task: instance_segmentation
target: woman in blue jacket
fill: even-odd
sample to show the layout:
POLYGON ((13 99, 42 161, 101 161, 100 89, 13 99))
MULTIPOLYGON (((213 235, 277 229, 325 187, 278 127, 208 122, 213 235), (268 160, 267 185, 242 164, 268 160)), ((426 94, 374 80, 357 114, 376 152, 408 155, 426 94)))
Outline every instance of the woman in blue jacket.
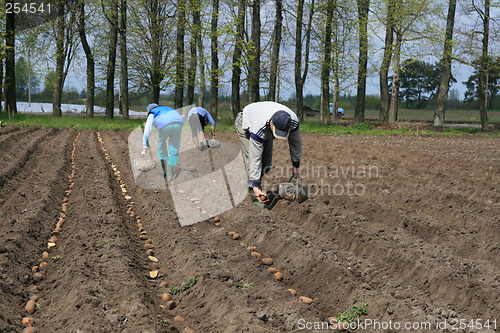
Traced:
POLYGON ((160 106, 154 103, 148 105, 146 109, 148 114, 143 137, 143 148, 142 155, 146 154, 149 144, 149 137, 151 133, 153 124, 158 130, 158 156, 161 162, 164 177, 169 181, 172 181, 173 177, 174 166, 177 165, 180 145, 183 122, 182 116, 174 109, 168 106, 160 106), (165 166, 165 161, 168 156, 167 166, 165 166), (168 149, 167 146, 167 138, 168 140, 168 149))

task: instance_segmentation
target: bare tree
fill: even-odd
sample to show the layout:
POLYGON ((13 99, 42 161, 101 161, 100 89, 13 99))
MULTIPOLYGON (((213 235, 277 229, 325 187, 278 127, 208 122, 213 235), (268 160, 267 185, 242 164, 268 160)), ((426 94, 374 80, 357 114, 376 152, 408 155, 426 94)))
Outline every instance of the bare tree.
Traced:
POLYGON ((325 12, 326 16, 325 32, 324 37, 324 48, 323 61, 321 67, 321 95, 322 103, 321 108, 322 116, 322 120, 324 124, 330 124, 331 120, 329 109, 330 91, 330 73, 331 65, 332 43, 332 28, 334 12, 334 7, 335 3, 334 0, 328 0, 326 4, 326 8, 325 12))
POLYGON ((388 123, 389 119, 390 96, 389 89, 389 70, 393 52, 394 28, 393 18, 394 8, 394 0, 389 0, 387 6, 387 13, 385 25, 386 29, 384 51, 379 77, 380 77, 380 107, 379 120, 384 123, 388 123))
POLYGON ((450 82, 452 75, 451 71, 452 57, 452 53, 453 33, 455 20, 456 4, 456 0, 449 0, 446 29, 445 34, 445 39, 443 52, 442 65, 443 71, 440 84, 438 90, 437 100, 433 124, 440 127, 444 126, 444 122, 446 106, 446 102, 448 94, 450 82))
POLYGON ((187 72, 187 83, 186 100, 186 104, 189 105, 194 104, 194 98, 196 77, 198 60, 197 49, 198 40, 201 36, 201 1, 199 0, 190 0, 190 4, 192 20, 192 24, 190 24, 191 30, 190 28, 191 33, 189 45, 190 53, 189 62, 189 66, 187 72))
POLYGON ((206 91, 205 82, 205 64, 204 51, 202 37, 202 31, 201 16, 199 15, 194 17, 194 25, 199 27, 199 32, 196 37, 196 41, 198 52, 198 57, 199 79, 199 96, 198 105, 204 106, 205 102, 206 91))
POLYGON ((312 0, 310 7, 309 20, 306 30, 306 42, 305 49, 303 51, 302 40, 303 19, 304 11, 304 0, 296 0, 296 14, 295 53, 294 76, 295 81, 296 105, 297 114, 300 121, 304 121, 303 102, 303 90, 309 67, 309 55, 311 35, 312 25, 312 17, 313 19, 315 1, 312 0), (302 52, 304 51, 304 68, 302 73, 302 52))
POLYGON ((64 79, 63 75, 65 59, 64 45, 65 39, 65 1, 61 0, 58 2, 58 6, 59 14, 56 21, 56 76, 55 89, 53 97, 53 115, 60 117, 62 116, 61 108, 62 92, 64 83, 64 79))
MULTIPOLYGON (((4 55, 0 55, 0 99, 4 99, 1 97, 5 96, 3 95, 4 89, 3 91, 4 81, 4 55)), ((0 104, 0 112, 4 111, 3 110, 3 106, 1 102, 0 104)), ((3 49, 3 44, 2 47, 3 49)))
POLYGON ((261 0, 253 0, 251 7, 252 9, 252 18, 251 41, 248 50, 248 62, 249 66, 248 81, 250 102, 256 102, 260 100, 260 67, 261 47, 260 43, 261 35, 261 0))
POLYGON ((217 120, 218 108, 218 96, 219 74, 218 42, 218 26, 219 4, 219 0, 213 0, 212 3, 211 31, 211 109, 213 117, 217 120))
POLYGON ((351 30, 353 29, 349 15, 350 10, 345 8, 339 4, 338 0, 334 0, 333 6, 334 10, 332 20, 333 43, 332 46, 332 63, 331 67, 333 72, 333 110, 332 114, 334 122, 338 119, 338 115, 340 87, 341 76, 344 78, 353 76, 345 72, 346 67, 350 67, 348 64, 348 59, 344 56, 351 53, 346 49, 346 45, 351 38, 352 33, 351 30))
POLYGON ((232 110, 234 119, 241 110, 240 86, 241 80, 242 54, 244 39, 245 12, 246 4, 246 0, 238 0, 238 10, 236 16, 236 27, 235 44, 233 53, 232 58, 232 99, 231 97, 232 105, 232 110))
POLYGON ((402 46, 404 41, 411 40, 415 41, 419 39, 427 38, 432 29, 433 23, 429 15, 432 15, 439 6, 434 6, 435 2, 430 1, 414 0, 402 1, 404 0, 393 0, 394 9, 390 9, 391 13, 392 24, 395 36, 392 50, 393 54, 393 76, 390 99, 388 123, 392 124, 398 121, 398 106, 400 79, 400 68, 402 52, 402 46), (423 33, 417 28, 420 24, 422 28, 423 33))
POLYGON ((175 108, 181 107, 183 103, 184 89, 185 82, 184 78, 185 74, 185 36, 186 14, 186 0, 178 0, 177 13, 177 25, 176 48, 176 58, 175 62, 176 70, 175 81, 174 104, 175 108))
POLYGON ((401 48, 403 37, 402 33, 398 28, 395 32, 396 36, 394 47, 394 57, 393 66, 394 70, 391 91, 391 96, 389 104, 389 116, 388 123, 392 124, 396 123, 398 119, 398 102, 399 96, 400 74, 401 50, 401 48))
POLYGON ((64 83, 70 68, 71 62, 74 57, 77 44, 76 27, 71 22, 79 21, 76 15, 77 11, 70 7, 67 7, 67 2, 63 0, 58 1, 58 13, 55 25, 56 25, 55 35, 56 43, 56 55, 55 88, 53 98, 53 116, 62 116, 61 107, 62 95, 64 83))
POLYGON ((480 113, 481 125, 483 131, 487 131, 489 127, 487 112, 487 86, 488 86, 487 82, 488 64, 489 60, 488 56, 489 40, 490 9, 491 4, 490 0, 484 0, 484 10, 475 5, 473 1, 474 8, 480 17, 483 22, 482 41, 482 52, 480 60, 479 73, 479 82, 478 93, 479 105, 480 113))
POLYGON ((120 3, 119 30, 120 63, 120 96, 119 100, 120 112, 125 120, 129 118, 129 101, 128 70, 128 66, 127 39, 127 0, 121 0, 120 3))
POLYGON ((367 66, 368 60, 368 33, 367 31, 370 0, 357 0, 359 32, 359 51, 358 74, 357 94, 354 118, 355 122, 359 123, 364 121, 366 91, 367 66))
POLYGON ((274 30, 273 35, 273 41, 271 54, 270 69, 269 92, 269 100, 274 101, 279 101, 279 97, 277 93, 279 90, 277 88, 279 68, 279 58, 282 38, 283 4, 283 0, 275 0, 275 6, 276 14, 274 30))
MULTIPOLYGON (((17 113, 17 108, 15 78, 15 14, 12 12, 8 12, 6 15, 6 25, 5 44, 6 48, 5 53, 5 105, 6 110, 9 114, 13 114, 17 113)), ((9 1, 7 2, 13 4, 13 1, 9 1)))
POLYGON ((86 76, 87 80, 86 87, 86 116, 90 118, 94 117, 94 107, 95 85, 95 65, 94 56, 88 42, 85 27, 85 4, 84 0, 80 0, 79 5, 79 13, 78 28, 80 39, 86 58, 86 76))
POLYGON ((109 33, 108 56, 107 66, 106 73, 106 101, 105 116, 108 118, 113 118, 114 114, 114 86, 115 82, 116 60, 117 49, 118 29, 118 0, 110 0, 110 13, 108 14, 103 6, 103 10, 105 15, 110 25, 109 33))
POLYGON ((138 85, 136 89, 141 90, 145 88, 150 92, 151 103, 159 103, 160 95, 160 91, 165 87, 161 84, 167 84, 171 83, 171 77, 166 74, 173 71, 172 49, 175 49, 175 36, 172 35, 175 30, 175 23, 170 13, 175 11, 169 7, 170 2, 166 0, 139 0, 136 5, 133 11, 129 11, 129 25, 128 35, 131 41, 128 48, 128 56, 131 81, 138 85))

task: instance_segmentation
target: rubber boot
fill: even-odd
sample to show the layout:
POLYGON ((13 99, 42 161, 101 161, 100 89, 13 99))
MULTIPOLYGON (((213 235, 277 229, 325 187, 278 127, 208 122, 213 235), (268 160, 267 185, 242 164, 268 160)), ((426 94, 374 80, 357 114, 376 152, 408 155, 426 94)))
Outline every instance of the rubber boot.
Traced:
POLYGON ((165 160, 160 160, 161 162, 163 173, 163 177, 166 178, 167 178, 166 171, 165 160))
POLYGON ((166 171, 166 175, 167 181, 172 181, 173 177, 174 166, 172 165, 168 165, 166 171))

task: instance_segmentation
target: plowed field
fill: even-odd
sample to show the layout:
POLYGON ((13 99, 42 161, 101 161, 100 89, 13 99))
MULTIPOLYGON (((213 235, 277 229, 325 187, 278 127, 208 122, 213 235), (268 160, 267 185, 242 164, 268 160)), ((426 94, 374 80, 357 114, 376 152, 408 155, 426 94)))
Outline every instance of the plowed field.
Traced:
MULTIPOLYGON (((37 332, 291 332, 334 331, 321 325, 330 317, 365 303, 368 313, 361 318, 378 322, 380 326, 361 326, 359 330, 367 332, 500 332, 500 139, 474 136, 454 137, 385 137, 304 135, 302 183, 310 185, 310 199, 302 204, 280 201, 271 211, 253 205, 248 198, 236 207, 220 215, 220 222, 210 219, 181 229, 169 190, 145 190, 135 184, 128 152, 128 131, 59 130, 29 127, 0 129, 0 332, 21 332, 24 326, 21 321, 26 315, 34 318, 37 332), (272 265, 284 278, 279 282, 260 260, 266 257, 272 258, 272 265), (29 316, 25 308, 31 296, 35 312, 29 316), (260 258, 251 256, 250 246, 255 246, 260 258), (304 304, 298 296, 312 298, 312 304, 304 304), (171 300, 162 300, 162 294, 171 292, 171 300), (228 232, 238 233, 235 240, 228 232)), ((286 182, 290 176, 279 169, 290 165, 287 144, 275 142, 274 168, 266 177, 268 183, 286 182)), ((218 139, 238 144, 236 135, 221 133, 218 139)))

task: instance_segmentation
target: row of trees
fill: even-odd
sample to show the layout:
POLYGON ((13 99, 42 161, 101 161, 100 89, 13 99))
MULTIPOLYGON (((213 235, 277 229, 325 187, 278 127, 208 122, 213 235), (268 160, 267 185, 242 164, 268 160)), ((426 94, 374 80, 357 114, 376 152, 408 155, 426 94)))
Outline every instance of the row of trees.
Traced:
POLYGON ((322 121, 330 124, 329 101, 338 106, 338 96, 343 90, 357 87, 355 115, 356 122, 364 121, 367 76, 375 72, 379 74, 381 103, 380 120, 388 123, 397 122, 398 101, 402 96, 409 101, 411 88, 419 95, 418 106, 423 102, 422 95, 430 88, 425 80, 406 82, 404 72, 418 61, 403 60, 413 53, 414 57, 439 57, 439 64, 428 69, 440 74, 433 84, 439 82, 434 125, 443 126, 449 85, 452 80, 451 65, 454 60, 477 65, 477 91, 483 127, 487 129, 487 76, 490 71, 489 44, 490 0, 464 5, 463 9, 481 25, 470 35, 460 33, 462 40, 470 43, 467 56, 459 59, 456 55, 455 0, 444 3, 427 0, 351 0, 340 2, 336 0, 297 0, 293 2, 280 0, 179 0, 175 2, 164 0, 53 0, 54 12, 37 20, 38 27, 27 23, 28 13, 5 13, 5 57, 0 60, 5 66, 4 93, 7 110, 15 112, 15 52, 28 55, 25 59, 38 65, 44 64, 55 73, 53 104, 54 115, 60 116, 62 89, 70 69, 83 68, 86 73, 87 116, 92 117, 96 82, 104 82, 106 91, 106 117, 113 117, 115 92, 119 92, 119 107, 124 117, 128 117, 129 92, 150 94, 152 102, 159 102, 160 91, 171 89, 174 93, 174 107, 196 103, 201 105, 209 93, 211 113, 217 115, 219 89, 222 84, 231 84, 232 113, 237 115, 244 103, 265 99, 279 101, 281 88, 286 85, 294 88, 297 114, 303 119, 304 90, 307 84, 320 84, 322 121), (481 54, 471 52, 479 41, 481 54), (447 6, 447 20, 441 18, 447 6), (466 59, 478 58, 477 64, 466 59), (249 98, 242 100, 243 90, 249 98))
MULTIPOLYGON (((408 59, 402 62, 400 78, 400 97, 408 109, 411 105, 419 109, 425 106, 429 100, 438 96, 441 76, 444 71, 442 65, 438 62, 434 64, 428 63, 424 61, 412 59, 408 59)), ((486 94, 486 109, 492 109, 497 96, 500 90, 500 57, 489 57, 487 65, 488 71, 486 81, 487 96, 486 94)), ((476 68, 466 82, 462 82, 466 87, 464 102, 470 104, 478 102, 479 100, 480 77, 479 66, 481 59, 476 59, 474 62, 476 68)), ((450 80, 451 84, 458 81, 452 76, 450 80)))
MULTIPOLYGON (((413 108, 421 109, 427 107, 429 100, 434 108, 443 67, 438 62, 433 64, 411 58, 403 61, 401 65, 400 84, 400 98, 399 103, 404 105, 406 109, 413 108)), ((43 82, 44 90, 40 89, 40 78, 28 65, 28 61, 22 55, 16 59, 16 93, 18 101, 51 102, 55 89, 56 76, 54 71, 46 73, 43 82)), ((453 99, 453 107, 468 108, 472 105, 477 109, 479 77, 479 73, 475 70, 465 83, 467 89, 462 104, 459 100, 458 91, 451 92, 448 100, 453 99)), ((487 106, 489 110, 493 109, 496 105, 497 96, 500 89, 500 57, 491 59, 489 64, 488 81, 488 95, 487 106)), ((64 103, 85 103, 87 93, 85 89, 79 93, 74 87, 64 91, 62 99, 64 103)), ((305 107, 309 106, 320 110, 322 101, 318 102, 321 98, 312 94, 303 97, 303 102, 305 107)), ((134 105, 144 105, 148 103, 148 95, 135 94, 129 95, 130 103, 134 105)), ((105 91, 97 89, 94 98, 96 104, 102 106, 106 104, 105 91)), ((380 108, 379 98, 373 96, 368 103, 368 96, 365 103, 368 109, 380 108)), ((292 100, 288 99, 283 102, 292 105, 296 103, 294 94, 292 100)), ((220 104, 228 93, 224 91, 218 98, 220 104)), ((115 103, 119 100, 119 96, 115 93, 115 103)), ((345 99, 341 107, 346 108, 345 99)), ((354 104, 348 103, 350 108, 354 108, 354 104)), ((452 77, 451 82, 456 83, 456 79, 452 77)), ((249 98, 243 94, 242 100, 249 98)), ((173 101, 174 97, 170 95, 169 100, 173 101)), ((208 94, 204 102, 210 99, 208 94)))

